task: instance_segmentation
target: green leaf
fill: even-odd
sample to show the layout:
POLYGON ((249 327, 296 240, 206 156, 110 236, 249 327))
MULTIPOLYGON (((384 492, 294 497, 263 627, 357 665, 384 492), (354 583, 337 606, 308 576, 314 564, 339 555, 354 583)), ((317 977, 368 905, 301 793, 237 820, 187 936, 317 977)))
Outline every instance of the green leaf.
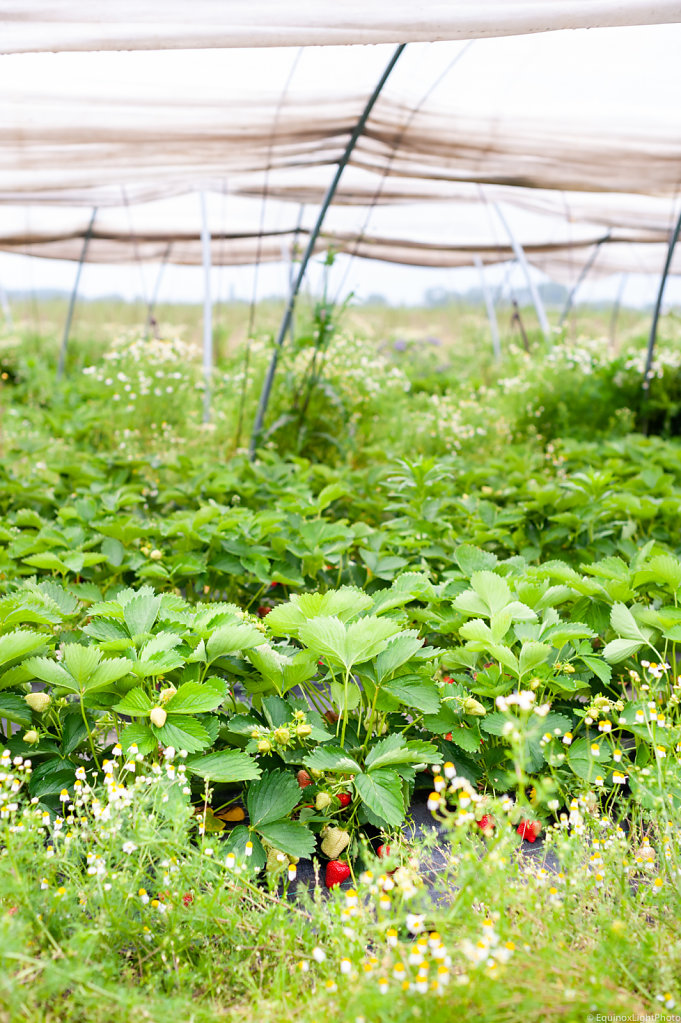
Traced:
POLYGON ((610 750, 605 742, 600 743, 600 755, 596 758, 590 751, 590 742, 584 738, 579 738, 573 742, 567 751, 567 761, 573 772, 580 778, 590 783, 597 775, 605 776, 604 765, 611 760, 610 750))
POLYGON ((140 686, 129 691, 121 701, 112 708, 118 713, 130 716, 148 716, 153 706, 151 700, 140 686))
POLYGON ((167 746, 172 746, 179 750, 184 749, 191 753, 200 751, 211 744, 211 739, 209 733, 199 721, 193 717, 177 714, 168 717, 164 725, 160 728, 152 725, 152 731, 162 745, 167 746))
POLYGON ((374 616, 368 616, 346 627, 337 617, 319 617, 306 622, 299 630, 299 640, 318 654, 331 662, 349 669, 352 665, 362 663, 376 656, 386 647, 388 639, 399 632, 399 626, 392 621, 374 616))
POLYGON ((16 694, 4 692, 0 694, 0 718, 4 718, 8 721, 15 723, 27 728, 31 726, 32 720, 31 710, 26 703, 23 697, 16 694))
POLYGON ((453 743, 466 752, 475 753, 479 751, 480 745, 480 738, 478 732, 471 727, 464 724, 456 724, 447 733, 449 741, 453 743))
POLYGON ((511 718, 497 710, 486 715, 480 722, 480 726, 483 731, 498 736, 504 735, 504 729, 511 718))
POLYGON ((48 637, 30 630, 16 630, 0 637, 0 665, 4 665, 23 657, 46 645, 48 637))
POLYGON ((32 676, 46 682, 56 687, 64 688, 74 692, 78 691, 77 686, 70 674, 59 664, 51 658, 45 657, 32 657, 23 664, 32 674, 32 676))
POLYGON ((306 767, 321 771, 327 771, 348 774, 354 774, 359 773, 361 769, 358 763, 341 748, 326 745, 318 748, 304 758, 303 762, 306 767))
POLYGON ((425 714, 436 714, 440 704, 440 695, 437 687, 434 682, 419 675, 409 674, 392 679, 381 687, 381 691, 389 694, 406 706, 413 708, 425 714))
POLYGON ((77 685, 77 690, 83 692, 85 685, 93 674, 98 666, 102 656, 101 652, 96 646, 83 646, 77 643, 69 643, 64 647, 63 664, 73 677, 77 685))
POLYGON ((580 639, 593 638, 596 634, 593 630, 583 623, 564 623, 562 622, 550 628, 542 634, 542 639, 548 642, 556 649, 560 649, 567 643, 580 639))
POLYGON ((346 666, 362 663, 375 657, 386 648, 388 639, 399 632, 399 627, 395 622, 375 616, 368 616, 347 626, 346 666))
POLYGON ((366 773, 356 774, 352 782, 359 797, 369 810, 388 827, 397 827, 403 822, 405 815, 402 781, 396 772, 383 768, 366 773))
POLYGON ((161 604, 161 595, 154 595, 146 592, 139 594, 128 601, 123 608, 123 616, 131 636, 133 637, 150 632, 158 614, 161 604))
POLYGON ((175 694, 169 699, 164 708, 168 714, 185 713, 202 713, 214 710, 223 702, 223 696, 210 685, 204 685, 192 682, 187 682, 180 686, 175 694))
POLYGON ((221 845, 221 849, 226 853, 233 853, 241 865, 247 865, 256 872, 262 869, 266 862, 266 855, 262 845, 256 834, 252 832, 244 824, 234 827, 221 845), (246 857, 245 849, 248 842, 252 843, 252 852, 250 856, 246 857))
POLYGON ((464 575, 469 578, 473 573, 485 570, 492 570, 497 562, 497 557, 492 553, 483 550, 473 545, 467 544, 461 544, 456 550, 454 555, 455 559, 464 575))
POLYGON ((289 773, 277 770, 266 773, 260 780, 253 783, 249 786, 247 796, 247 806, 251 825, 261 830, 261 826, 287 816, 300 802, 302 792, 295 777, 289 773))
POLYGON ((23 563, 36 568, 59 572, 63 572, 67 569, 67 565, 58 557, 53 552, 45 552, 32 555, 23 559, 23 563))
POLYGON ((393 733, 378 741, 371 749, 365 761, 365 769, 373 769, 400 764, 417 763, 438 763, 442 760, 438 749, 431 743, 420 740, 410 740, 408 743, 400 733, 393 733))
POLYGON ((376 679, 380 683, 422 649, 422 640, 417 631, 408 631, 392 637, 388 642, 385 648, 377 656, 375 666, 376 679))
POLYGON ((474 572, 471 578, 471 586, 484 603, 490 614, 494 614, 500 611, 510 603, 512 599, 508 584, 504 578, 489 570, 474 572))
POLYGON ((261 775, 261 769, 255 760, 243 751, 230 749, 215 752, 191 761, 187 761, 187 771, 205 778, 213 782, 224 783, 230 783, 258 779, 261 775))
POLYGON ((322 657, 335 665, 348 667, 346 663, 346 631, 343 623, 338 617, 318 617, 302 624, 298 631, 298 638, 309 648, 315 651, 318 657, 322 657))
POLYGON ((361 701, 361 692, 359 686, 353 681, 349 680, 346 687, 342 682, 335 681, 330 684, 330 692, 334 703, 341 713, 348 711, 352 711, 358 707, 361 701))
POLYGON ((150 727, 140 722, 134 722, 126 725, 121 734, 121 745, 125 752, 133 745, 137 746, 139 752, 145 755, 151 752, 157 748, 158 742, 150 727))
POLYGON ((482 643, 497 642, 504 637, 493 636, 491 628, 480 618, 474 618, 463 624, 459 630, 459 634, 463 639, 482 643))
POLYGON ((603 650, 603 655, 605 659, 611 663, 618 663, 625 660, 639 650, 644 643, 643 639, 639 640, 627 639, 623 638, 614 640, 608 643, 603 650))
POLYGON ((652 581, 658 585, 665 584, 673 594, 681 587, 681 562, 670 554, 663 554, 652 558, 644 568, 637 572, 635 578, 636 586, 652 581))
POLYGON ((316 847, 315 835, 309 829, 300 823, 284 820, 277 820, 270 823, 259 825, 257 829, 260 837, 276 849, 290 856, 301 858, 307 858, 311 857, 316 847))
POLYGON ((621 638, 632 640, 638 640, 642 643, 645 639, 631 611, 622 602, 616 602, 611 609, 610 622, 613 629, 621 638))
POLYGON ((209 664, 221 657, 243 650, 255 648, 265 643, 265 636, 254 626, 244 623, 236 625, 226 625, 219 628, 210 636, 206 645, 207 656, 209 664))
POLYGON ((535 669, 547 661, 552 649, 550 645, 534 642, 526 642, 522 644, 519 661, 519 668, 520 676, 535 669))
POLYGON ((595 656, 587 656, 581 655, 580 660, 605 684, 609 683, 612 677, 612 670, 609 665, 599 657, 595 656))

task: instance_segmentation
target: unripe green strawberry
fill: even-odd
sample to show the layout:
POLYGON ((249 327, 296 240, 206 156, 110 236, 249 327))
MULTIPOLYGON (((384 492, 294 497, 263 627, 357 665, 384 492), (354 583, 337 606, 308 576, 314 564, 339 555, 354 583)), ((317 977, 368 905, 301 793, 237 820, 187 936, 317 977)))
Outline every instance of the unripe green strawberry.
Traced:
POLYGON ((24 733, 23 737, 23 741, 28 744, 31 745, 35 744, 39 742, 39 735, 36 730, 32 729, 24 733))
POLYGON ((487 712, 485 707, 477 700, 473 697, 469 697, 464 701, 463 708, 464 712, 469 715, 479 717, 485 716, 487 712))
POLYGON ((273 737, 276 742, 280 744, 285 745, 289 743, 291 737, 289 729, 283 726, 276 729, 273 733, 273 737))
POLYGON ((316 809, 320 811, 331 805, 332 801, 332 797, 328 793, 324 792, 319 792, 316 797, 315 804, 316 809))
POLYGON ((342 829, 334 827, 327 827, 324 832, 324 837, 321 846, 322 852, 332 860, 337 858, 350 843, 350 836, 348 832, 342 829))
POLYGON ((167 715, 166 711, 162 707, 158 706, 152 709, 150 713, 150 719, 152 724, 159 728, 163 727, 166 721, 167 715))
POLYGON ((25 701, 32 710, 42 714, 49 706, 51 702, 51 698, 50 695, 44 692, 33 692, 35 693, 30 693, 25 696, 25 701))

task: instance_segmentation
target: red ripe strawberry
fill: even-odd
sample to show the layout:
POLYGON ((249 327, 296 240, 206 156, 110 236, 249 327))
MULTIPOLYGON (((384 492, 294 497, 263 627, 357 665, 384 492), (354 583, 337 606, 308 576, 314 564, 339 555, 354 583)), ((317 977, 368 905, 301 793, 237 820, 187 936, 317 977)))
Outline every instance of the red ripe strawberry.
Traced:
POLYGON ((193 901, 193 895, 190 893, 185 893, 182 900, 184 905, 186 906, 190 905, 193 901))
POLYGON ((535 842, 542 829, 540 822, 527 819, 522 819, 516 830, 521 837, 531 843, 535 842))
POLYGON ((338 794, 338 798, 341 804, 341 807, 345 808, 350 804, 351 800, 351 794, 344 792, 338 794))
POLYGON ((271 606, 261 605, 257 610, 257 614, 261 619, 267 616, 273 609, 271 606))
POLYGON ((302 769, 297 772, 297 780, 300 788, 302 789, 312 784, 312 780, 310 776, 307 771, 302 769))
POLYGON ((325 881, 327 888, 331 888, 345 881, 350 875, 350 868, 347 863, 337 860, 330 860, 326 866, 325 881))
POLYGON ((274 581, 272 583, 271 581, 269 588, 272 589, 276 588, 279 585, 278 582, 274 581))
POLYGON ((476 823, 479 828, 484 831, 488 831, 493 830, 495 826, 495 822, 493 816, 489 814, 484 814, 476 823))
POLYGON ((452 732, 450 732, 445 735, 445 739, 449 741, 452 741, 452 732))
POLYGON ((448 676, 443 676, 443 682, 449 684, 453 684, 455 680, 452 677, 448 676))
POLYGON ((387 858, 390 854, 392 848, 388 845, 380 844, 377 849, 377 854, 378 858, 387 858))

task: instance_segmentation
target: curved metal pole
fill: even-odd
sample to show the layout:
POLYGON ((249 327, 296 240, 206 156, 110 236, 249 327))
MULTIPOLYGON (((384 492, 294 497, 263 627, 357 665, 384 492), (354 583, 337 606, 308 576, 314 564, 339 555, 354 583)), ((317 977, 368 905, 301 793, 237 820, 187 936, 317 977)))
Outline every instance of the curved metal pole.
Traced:
POLYGON ((594 250, 587 261, 584 265, 574 285, 569 294, 558 324, 561 329, 572 308, 577 293, 594 264, 602 245, 610 239, 610 231, 605 236, 598 241, 594 250))
POLYGON ((68 309, 66 322, 59 356, 57 372, 57 380, 62 378, 64 371, 70 331, 79 284, 83 265, 85 261, 94 226, 97 211, 97 207, 93 207, 90 221, 84 239, 73 288, 68 309))
POLYGON ((664 267, 661 278, 652 321, 642 385, 645 392, 649 389, 649 381, 652 365, 657 333, 658 324, 666 282, 671 265, 675 246, 681 231, 681 213, 680 213, 670 239, 664 267))
POLYGON ((551 330, 542 301, 535 283, 530 272, 529 265, 522 247, 515 237, 499 206, 495 202, 493 206, 507 233, 516 258, 522 267, 545 341, 549 346, 551 342, 551 330))
MULTIPOLYGON (((297 252, 298 239, 302 226, 302 222, 306 205, 301 204, 299 208, 299 213, 292 243, 289 272, 289 289, 292 289, 294 285, 295 260, 297 252)), ((289 332, 292 344, 295 338, 293 311, 290 318, 289 332)))
POLYGON ((325 216, 332 201, 342 175, 357 142, 363 131, 370 114, 391 72, 405 48, 406 44, 400 44, 396 49, 366 105, 363 112, 354 129, 325 196, 316 222, 312 230, 295 279, 288 300, 275 342, 274 349, 262 389, 249 448, 249 456, 253 461, 262 429, 277 366, 279 354, 288 330, 296 300, 310 259, 321 230, 325 216))
POLYGON ((211 418, 211 399, 213 356, 211 281, 211 237, 208 222, 205 193, 201 191, 200 196, 201 218, 202 218, 201 235, 202 255, 204 275, 203 332, 203 366, 204 386, 203 423, 209 423, 211 418))
POLYGON ((145 339, 148 340, 150 335, 154 311, 158 298, 161 282, 166 265, 169 258, 173 243, 169 242, 163 254, 157 277, 151 298, 148 305, 145 330, 145 339))
POLYGON ((498 324, 493 299, 489 289, 484 271, 484 266, 480 257, 476 256, 474 262, 479 274, 481 286, 488 316, 492 338, 492 342, 495 361, 501 361, 501 348, 498 324))

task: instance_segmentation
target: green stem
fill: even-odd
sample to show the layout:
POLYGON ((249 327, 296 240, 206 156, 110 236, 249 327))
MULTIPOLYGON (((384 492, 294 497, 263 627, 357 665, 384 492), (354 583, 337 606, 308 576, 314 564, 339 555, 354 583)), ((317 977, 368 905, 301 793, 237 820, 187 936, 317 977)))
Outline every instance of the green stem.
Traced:
POLYGON ((81 696, 80 702, 81 714, 87 733, 90 747, 94 763, 98 771, 102 769, 101 768, 97 758, 92 733, 90 729, 85 710, 83 701, 81 696))

